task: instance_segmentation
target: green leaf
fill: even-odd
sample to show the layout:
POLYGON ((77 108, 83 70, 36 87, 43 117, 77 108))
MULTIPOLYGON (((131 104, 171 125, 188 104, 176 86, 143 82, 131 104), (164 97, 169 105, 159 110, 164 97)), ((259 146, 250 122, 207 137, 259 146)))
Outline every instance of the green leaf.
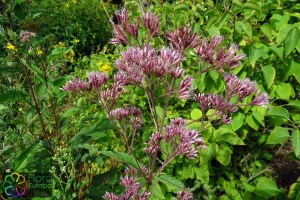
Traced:
POLYGON ((275 69, 273 69, 275 68, 269 65, 268 65, 266 66, 265 66, 262 68, 264 79, 266 82, 268 90, 272 85, 274 81, 276 73, 275 69))
POLYGON ((157 114, 160 119, 162 119, 164 111, 162 107, 158 106, 156 106, 155 109, 157 114))
POLYGON ((195 108, 191 111, 191 115, 190 113, 191 117, 192 120, 197 120, 201 118, 202 116, 202 111, 200 109, 196 108, 195 108))
POLYGON ((176 11, 185 10, 183 11, 188 11, 189 10, 189 6, 185 4, 180 4, 176 6, 175 5, 174 10, 176 11))
POLYGON ((157 176, 156 179, 161 182, 167 185, 169 185, 173 187, 175 187, 182 190, 183 188, 184 190, 184 183, 183 185, 182 181, 179 180, 174 177, 171 176, 167 174, 161 174, 157 176))
POLYGON ((276 195, 279 191, 277 187, 276 182, 270 179, 263 177, 262 177, 258 179, 258 182, 255 188, 255 194, 261 197, 268 198, 276 195))
POLYGON ((61 47, 53 49, 51 53, 47 56, 46 62, 48 63, 52 61, 56 58, 65 54, 66 54, 72 50, 73 46, 69 46, 71 47, 61 47))
POLYGON ((230 163, 231 159, 231 156, 232 152, 230 148, 225 144, 223 143, 222 142, 217 150, 217 152, 216 157, 219 162, 223 165, 226 166, 230 163))
POLYGON ((300 109, 300 101, 298 100, 294 100, 290 101, 287 105, 288 105, 298 109, 299 111, 300 109))
POLYGON ((261 30, 267 37, 271 42, 272 39, 272 28, 270 24, 268 23, 264 23, 260 28, 261 30))
POLYGON ((253 111, 252 114, 254 118, 257 122, 263 126, 265 126, 264 120, 264 116, 261 112, 257 111, 253 111))
POLYGON ((249 59, 250 64, 253 64, 262 56, 264 48, 263 46, 259 48, 255 48, 254 46, 250 46, 249 59))
POLYGON ((139 166, 137 162, 132 155, 127 154, 122 152, 117 152, 105 151, 101 151, 98 153, 100 153, 107 156, 111 157, 118 160, 131 166, 137 169, 138 170, 140 170, 139 166))
POLYGON ((44 147, 43 142, 39 142, 33 144, 23 151, 22 152, 14 161, 13 163, 13 167, 14 171, 19 172, 26 168, 29 165, 31 165, 36 161, 40 159, 36 156, 38 156, 38 152, 40 152, 44 150, 44 147))
POLYGON ((27 98, 26 100, 26 95, 23 91, 12 89, 14 90, 9 90, 2 93, 1 94, 0 99, 0 103, 7 103, 20 102, 24 101, 22 102, 28 102, 27 98))
POLYGON ((244 123, 245 115, 242 113, 236 113, 238 114, 233 114, 232 123, 231 121, 232 130, 235 131, 242 127, 244 123))
POLYGON ((280 99, 289 99, 291 95, 290 87, 289 84, 285 83, 280 83, 279 87, 278 85, 276 89, 276 94, 278 95, 280 99))
POLYGON ((214 144, 208 143, 206 146, 206 148, 200 151, 200 161, 201 165, 207 163, 212 159, 215 154, 215 152, 216 144, 214 144))
POLYGON ((287 37, 287 35, 289 32, 293 27, 291 24, 288 24, 280 28, 279 32, 278 32, 276 41, 278 45, 282 43, 287 37))
POLYGON ((277 46, 273 44, 272 46, 271 44, 269 48, 283 61, 284 57, 284 48, 282 47, 277 47, 277 46))
POLYGON ((275 106, 271 107, 267 113, 266 112, 267 116, 271 116, 280 117, 285 119, 289 119, 289 112, 284 108, 280 106, 275 106))
POLYGON ((282 16, 282 15, 277 14, 273 14, 273 15, 270 19, 270 23, 275 31, 277 31, 282 27, 287 24, 288 24, 289 19, 290 19, 289 15, 286 14, 282 16))
POLYGON ((247 2, 243 4, 243 8, 246 9, 254 10, 259 11, 261 11, 261 8, 257 3, 253 2, 247 2))
POLYGON ((208 165, 206 164, 201 164, 200 167, 198 167, 194 169, 196 174, 196 178, 207 184, 209 183, 209 172, 208 165))
POLYGON ((246 115, 246 121, 249 126, 255 130, 258 130, 259 128, 259 124, 255 121, 253 116, 252 115, 248 115, 247 117, 246 115))
POLYGON ((300 32, 298 28, 296 27, 295 27, 289 31, 285 42, 285 55, 289 55, 295 48, 299 40, 300 36, 300 32))
POLYGON ((298 156, 299 158, 300 152, 300 132, 297 128, 297 130, 294 129, 292 133, 292 144, 293 150, 297 158, 298 156))
POLYGON ((166 199, 163 192, 162 191, 160 185, 156 182, 154 183, 152 183, 150 187, 150 190, 148 191, 153 191, 150 195, 150 196, 149 200, 153 200, 152 199, 154 200, 158 199, 162 200, 166 199))
POLYGON ((217 141, 219 142, 223 141, 228 143, 232 145, 245 145, 245 143, 243 141, 236 133, 229 129, 225 128, 220 128, 216 131, 217 137, 217 141))
POLYGON ((275 127, 271 132, 271 133, 266 143, 267 144, 279 144, 283 145, 290 137, 289 133, 287 129, 282 127, 275 127))

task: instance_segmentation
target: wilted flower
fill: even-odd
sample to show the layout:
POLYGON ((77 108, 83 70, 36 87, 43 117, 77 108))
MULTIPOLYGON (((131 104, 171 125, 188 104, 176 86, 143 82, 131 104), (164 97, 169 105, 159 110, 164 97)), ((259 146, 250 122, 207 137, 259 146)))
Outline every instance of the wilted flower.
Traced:
POLYGON ((194 48, 198 46, 199 44, 199 37, 197 37, 196 33, 191 33, 191 31, 190 27, 179 27, 176 31, 172 31, 166 34, 167 39, 170 41, 170 44, 172 48, 177 50, 181 51, 181 52, 190 47, 194 48))
POLYGON ((21 32, 20 33, 19 37, 22 42, 27 42, 29 39, 29 37, 35 37, 36 35, 37 34, 33 32, 23 31, 21 32))
POLYGON ((80 90, 86 90, 88 89, 88 85, 87 82, 85 82, 75 78, 72 79, 74 80, 69 81, 64 85, 66 86, 62 86, 61 89, 61 90, 66 91, 70 91, 72 92, 80 90))

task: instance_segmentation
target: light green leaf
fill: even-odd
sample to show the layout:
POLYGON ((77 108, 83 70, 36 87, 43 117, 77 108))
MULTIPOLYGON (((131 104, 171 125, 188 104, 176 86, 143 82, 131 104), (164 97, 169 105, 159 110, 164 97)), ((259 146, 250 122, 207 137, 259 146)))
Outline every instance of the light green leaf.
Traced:
POLYGON ((278 106, 274 106, 270 108, 266 114, 268 115, 266 116, 271 116, 280 117, 285 119, 289 119, 289 113, 285 108, 278 106))
POLYGON ((274 81, 276 73, 275 69, 273 69, 275 68, 269 65, 268 65, 266 66, 265 66, 262 68, 264 79, 266 82, 268 90, 272 85, 274 81))
POLYGON ((196 168, 195 169, 196 176, 198 180, 200 180, 205 183, 208 184, 209 182, 209 172, 208 165, 206 164, 201 164, 200 167, 196 168))
POLYGON ((259 11, 261 11, 261 8, 257 3, 253 2, 247 2, 243 4, 243 8, 245 9, 249 9, 259 11))
POLYGON ((277 35, 277 40, 276 38, 277 45, 281 44, 286 38, 288 33, 289 33, 289 31, 294 27, 290 24, 286 24, 285 26, 281 27, 277 35))
POLYGON ((275 31, 277 31, 282 27, 287 24, 288 24, 288 22, 290 18, 290 16, 286 14, 282 16, 282 15, 277 14, 273 14, 273 15, 270 19, 270 23, 275 31))
POLYGON ((255 194, 261 197, 268 198, 276 195, 279 191, 277 187, 276 182, 270 179, 263 177, 262 177, 258 179, 258 182, 255 188, 255 194))
POLYGON ((288 105, 298 109, 299 111, 300 109, 300 101, 298 100, 294 100, 290 101, 287 105, 288 105))
POLYGON ((297 158, 298 156, 299 158, 300 152, 300 132, 297 128, 297 130, 293 130, 292 135, 292 144, 293 150, 297 158))
POLYGON ((285 42, 285 55, 289 55, 295 48, 299 40, 300 36, 300 32, 298 28, 296 27, 295 27, 289 31, 285 42))
POLYGON ((267 37, 271 42, 272 39, 272 28, 270 24, 268 23, 264 23, 260 28, 261 30, 267 37))
POLYGON ((254 48, 256 47, 252 46, 250 48, 249 58, 250 64, 253 64, 262 56, 264 48, 263 46, 259 48, 254 48))
POLYGON ((226 144, 222 143, 217 150, 216 159, 217 157, 217 159, 222 165, 227 166, 231 161, 231 156, 232 152, 230 148, 226 144))
POLYGON ((257 122, 263 126, 265 126, 264 120, 264 116, 261 112, 257 111, 253 111, 252 114, 254 118, 257 122))
POLYGON ((289 133, 287 129, 282 127, 275 127, 271 132, 267 141, 266 144, 279 144, 283 145, 289 138, 290 137, 289 133))
POLYGON ((167 174, 161 174, 155 178, 157 179, 157 180, 167 185, 169 185, 173 187, 177 187, 176 188, 181 190, 184 189, 184 183, 183 185, 182 181, 179 180, 174 177, 171 176, 167 174))
POLYGON ((217 137, 217 141, 219 142, 223 141, 228 143, 232 145, 245 145, 245 143, 243 141, 236 133, 229 129, 223 128, 219 128, 216 132, 217 137))
POLYGON ((289 84, 285 83, 281 83, 276 89, 276 93, 280 99, 289 99, 291 95, 290 87, 289 84))
POLYGON ((190 113, 191 117, 192 120, 197 120, 201 118, 202 116, 202 111, 200 109, 196 108, 195 108, 191 111, 191 115, 190 113))
POLYGON ((233 132, 234 131, 235 131, 239 129, 239 128, 243 126, 245 117, 246 116, 242 113, 238 113, 238 114, 233 116, 231 124, 233 132))
POLYGON ((157 114, 160 119, 162 119, 164 110, 163 109, 162 107, 158 106, 156 106, 155 109, 157 114))
POLYGON ((259 128, 259 127, 258 123, 254 120, 253 116, 249 115, 247 116, 246 117, 246 121, 249 126, 255 130, 258 130, 259 128))

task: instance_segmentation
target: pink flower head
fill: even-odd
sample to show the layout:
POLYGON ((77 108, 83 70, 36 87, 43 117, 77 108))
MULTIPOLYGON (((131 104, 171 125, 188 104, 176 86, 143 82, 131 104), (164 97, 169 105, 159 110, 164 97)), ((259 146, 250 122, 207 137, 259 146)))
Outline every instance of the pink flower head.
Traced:
POLYGON ((256 83, 247 78, 243 80, 239 80, 236 75, 232 74, 225 74, 224 77, 226 84, 227 87, 226 87, 225 91, 228 98, 231 98, 235 96, 236 95, 238 95, 238 100, 241 101, 246 97, 253 93, 257 90, 256 83))
POLYGON ((96 89, 101 87, 108 79, 108 77, 105 73, 99 72, 89 72, 87 76, 88 76, 88 80, 90 88, 96 89))
POLYGON ((71 79, 73 80, 67 82, 64 87, 63 85, 60 89, 64 91, 70 91, 72 92, 77 91, 81 91, 88 90, 88 86, 87 82, 85 82, 75 78, 71 79))
POLYGON ((198 46, 199 44, 199 39, 196 34, 197 33, 191 33, 191 31, 190 27, 179 27, 177 30, 173 31, 170 32, 166 34, 167 39, 170 41, 170 44, 172 48, 180 51, 181 52, 190 47, 194 48, 198 46))
POLYGON ((266 93, 262 93, 258 90, 255 96, 255 97, 251 102, 252 105, 260 106, 267 107, 264 105, 269 104, 268 95, 266 93))
POLYGON ((160 147, 159 147, 161 139, 162 139, 162 134, 160 133, 153 133, 150 138, 150 141, 146 143, 147 148, 144 148, 144 151, 149 154, 152 154, 156 152, 160 147))
POLYGON ((126 33, 135 37, 136 39, 138 36, 138 32, 140 25, 140 18, 138 18, 135 25, 127 22, 128 23, 123 24, 123 27, 126 33))
POLYGON ((115 25, 117 24, 112 23, 113 31, 113 36, 114 36, 110 41, 111 44, 120 44, 122 43, 127 44, 128 42, 128 40, 125 34, 120 25, 115 25))
POLYGON ((164 65, 171 66, 178 66, 179 64, 183 59, 183 57, 181 53, 180 53, 176 50, 172 50, 168 48, 163 47, 160 52, 160 54, 162 61, 166 64, 164 65))
POLYGON ((193 198, 193 194, 191 192, 187 191, 179 191, 177 194, 177 200, 192 200, 193 198))
POLYGON ((120 24, 126 23, 128 18, 128 14, 125 8, 124 8, 120 10, 116 12, 115 11, 115 15, 117 19, 120 24))
POLYGON ((133 116, 138 117, 136 116, 140 116, 141 112, 139 108, 133 107, 127 107, 123 108, 118 108, 114 110, 111 111, 110 114, 112 116, 118 120, 121 120, 132 115, 133 116))
POLYGON ((159 28, 159 19, 156 15, 155 17, 149 10, 145 13, 143 12, 142 16, 142 20, 144 27, 148 29, 150 35, 152 36, 156 36, 158 34, 159 28))
POLYGON ((183 80, 181 82, 179 88, 179 94, 178 98, 182 99, 186 99, 190 97, 192 91, 191 87, 192 85, 192 81, 190 77, 189 76, 185 76, 183 80))
POLYGON ((37 34, 33 32, 23 31, 22 31, 19 36, 20 40, 23 42, 27 42, 28 41, 30 37, 35 37, 36 35, 37 34))

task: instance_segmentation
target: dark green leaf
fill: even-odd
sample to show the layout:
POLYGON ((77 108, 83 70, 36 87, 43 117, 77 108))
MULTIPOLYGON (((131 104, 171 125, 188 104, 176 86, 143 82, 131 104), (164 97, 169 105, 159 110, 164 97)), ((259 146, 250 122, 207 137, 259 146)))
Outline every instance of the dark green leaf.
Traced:
POLYGON ((127 154, 122 152, 118 152, 104 151, 102 151, 98 152, 102 154, 118 160, 135 168, 138 170, 140 170, 139 166, 137 162, 132 155, 127 154))

